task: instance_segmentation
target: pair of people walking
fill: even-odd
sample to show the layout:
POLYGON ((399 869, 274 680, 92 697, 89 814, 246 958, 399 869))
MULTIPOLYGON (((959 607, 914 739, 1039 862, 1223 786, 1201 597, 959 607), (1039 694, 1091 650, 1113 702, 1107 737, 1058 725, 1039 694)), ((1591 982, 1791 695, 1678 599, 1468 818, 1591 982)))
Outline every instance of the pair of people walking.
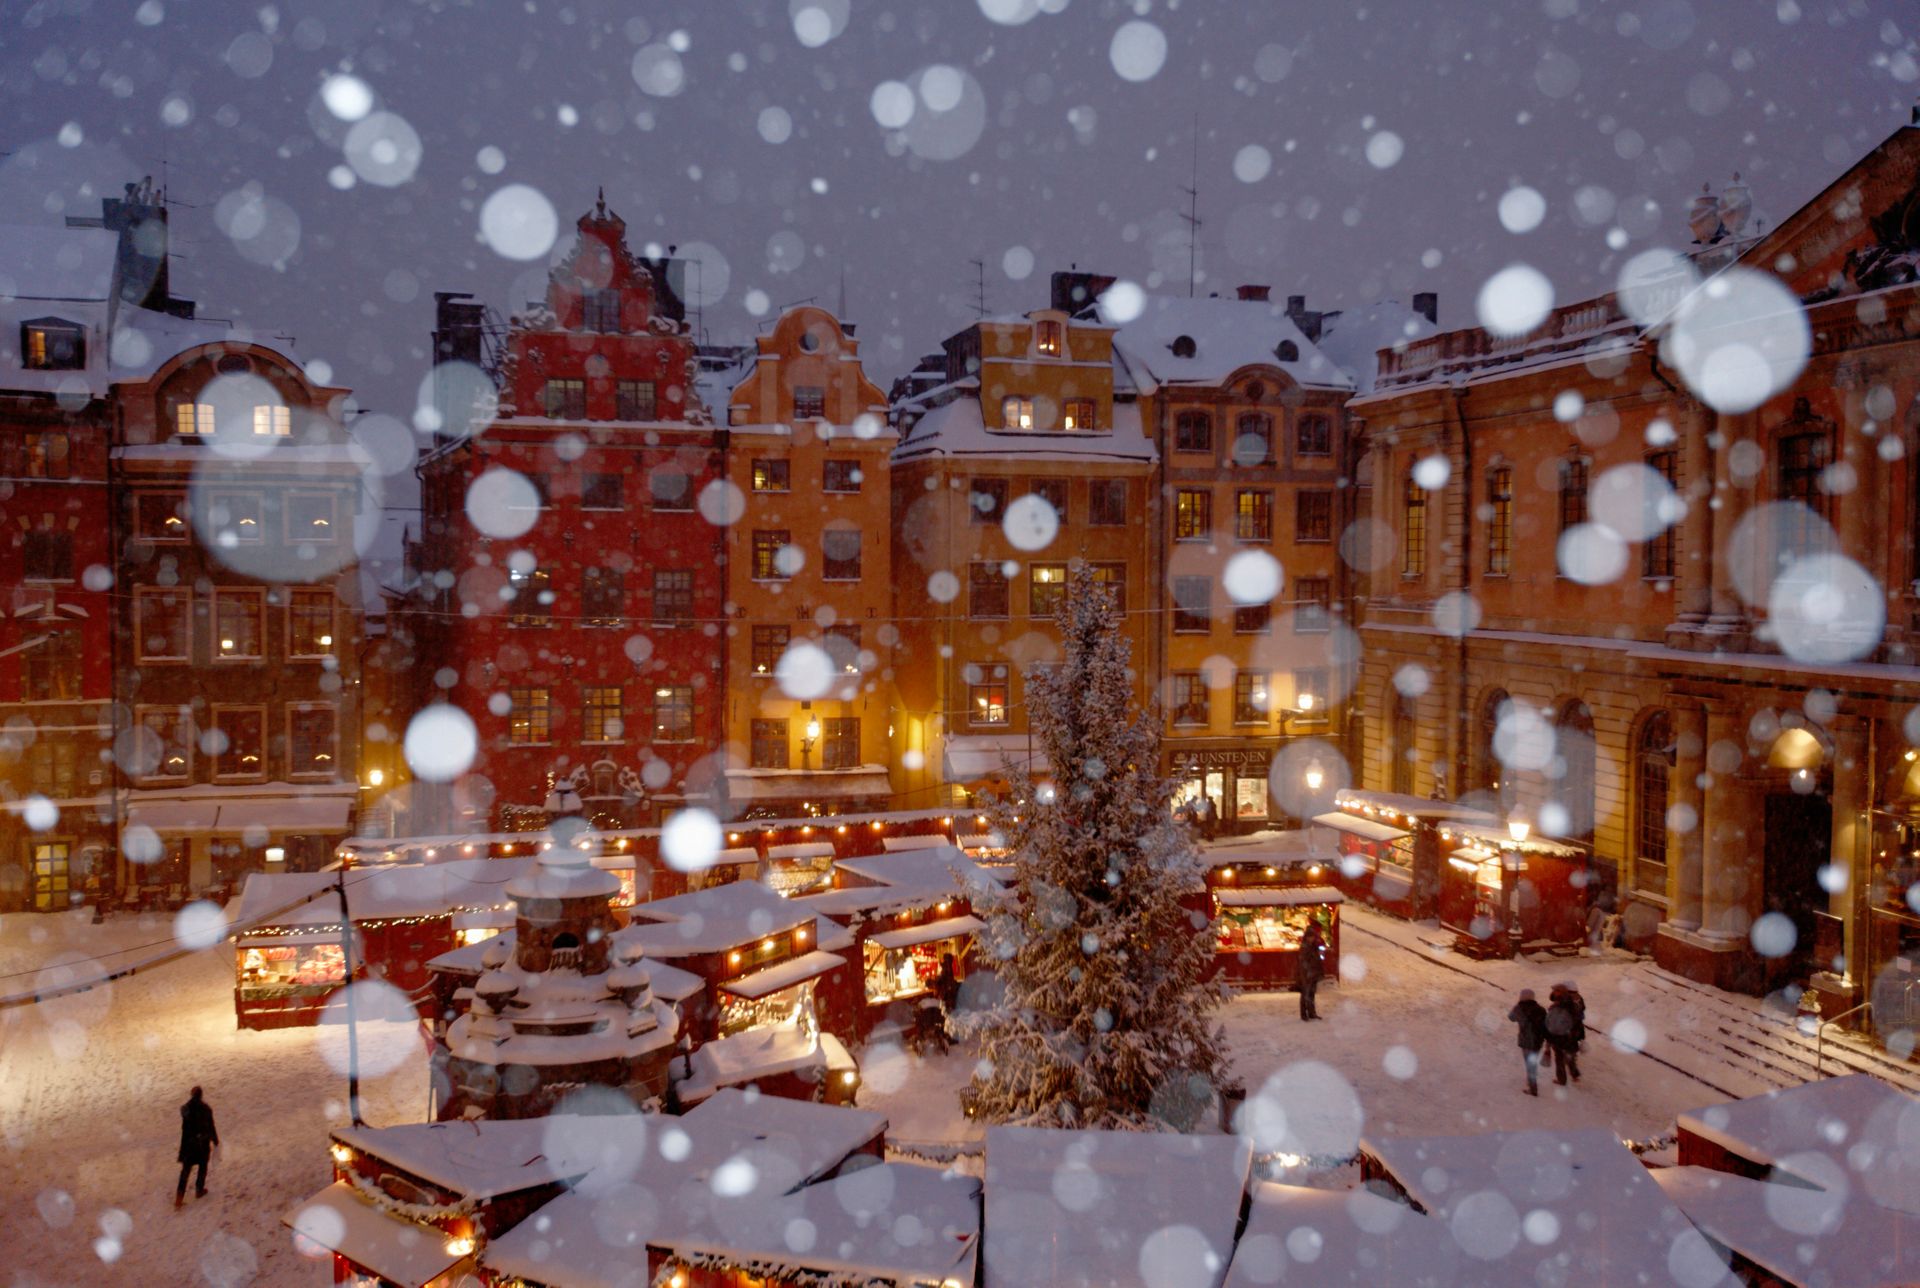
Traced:
POLYGON ((1524 1094, 1537 1096, 1539 1071, 1544 1049, 1554 1065, 1556 1086, 1580 1081, 1578 1053, 1586 1035, 1584 1020, 1584 999, 1573 985, 1561 982, 1550 991, 1548 1007, 1541 1007, 1532 989, 1523 989, 1507 1018, 1517 1024, 1517 1043, 1523 1054, 1527 1083, 1524 1094))

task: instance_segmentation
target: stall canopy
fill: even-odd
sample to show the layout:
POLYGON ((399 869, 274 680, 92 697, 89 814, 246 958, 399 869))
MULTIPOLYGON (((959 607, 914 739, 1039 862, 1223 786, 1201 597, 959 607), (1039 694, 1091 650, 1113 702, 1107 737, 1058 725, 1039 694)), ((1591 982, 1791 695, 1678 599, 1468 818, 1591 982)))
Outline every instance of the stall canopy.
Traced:
POLYGON ((826 857, 831 858, 835 853, 832 843, 824 841, 816 842, 800 842, 769 847, 767 853, 769 860, 785 860, 826 857))
POLYGON ((1317 815, 1311 820, 1314 824, 1345 832, 1371 842, 1394 841, 1411 835, 1408 831, 1344 812, 1335 811, 1317 815))
POLYGON ((820 976, 846 964, 845 959, 832 952, 816 950, 742 977, 724 982, 720 985, 724 991, 743 998, 756 999, 820 976))
MULTIPOLYGON (((462 910, 506 907, 506 884, 532 866, 532 859, 460 859, 437 864, 347 870, 344 874, 349 911, 355 922, 449 915, 462 910)), ((342 873, 253 873, 248 876, 231 923, 239 931, 260 925, 297 926, 338 924, 339 902, 332 890, 342 873)))
POLYGON ((1318 885, 1245 888, 1213 888, 1212 893, 1219 904, 1226 906, 1249 907, 1293 906, 1344 903, 1344 894, 1334 887, 1318 885))
POLYGON ((1444 800, 1437 800, 1396 793, 1346 789, 1337 794, 1336 803, 1346 809, 1386 812, 1428 821, 1457 820, 1497 825, 1500 821, 1492 812, 1477 807, 1444 800))
POLYGON ((410 1288, 422 1288, 461 1260, 445 1251, 446 1235, 441 1231, 389 1216, 358 1195, 348 1182, 339 1181, 316 1194, 282 1217, 282 1221, 308 1242, 339 1254, 388 1281, 410 1288))
POLYGON ((1450 826, 1446 829, 1454 839, 1474 842, 1491 849, 1509 849, 1527 853, 1566 858, 1578 858, 1586 852, 1579 846, 1532 834, 1523 841, 1516 841, 1504 827, 1464 823, 1450 826))
POLYGON ((339 833, 347 830, 352 798, 338 793, 309 793, 290 786, 281 794, 260 794, 257 788, 242 796, 227 790, 197 794, 183 793, 163 796, 135 797, 127 804, 127 825, 144 825, 159 834, 205 833, 243 833, 253 828, 268 834, 339 833))
POLYGON ((927 834, 884 838, 882 842, 883 850, 890 853, 920 849, 947 847, 953 844, 943 833, 927 834))
POLYGON ((869 936, 867 942, 886 949, 898 949, 977 933, 985 928, 985 923, 971 915, 944 919, 869 936))

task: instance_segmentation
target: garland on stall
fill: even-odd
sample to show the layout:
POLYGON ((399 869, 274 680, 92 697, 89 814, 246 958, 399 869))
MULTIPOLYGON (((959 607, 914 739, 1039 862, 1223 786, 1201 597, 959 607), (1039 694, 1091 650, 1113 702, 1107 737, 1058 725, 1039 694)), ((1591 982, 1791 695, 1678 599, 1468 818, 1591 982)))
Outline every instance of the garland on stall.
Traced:
POLYGON ((1671 1131, 1638 1140, 1622 1138, 1621 1143, 1638 1157, 1649 1153, 1659 1152, 1677 1145, 1677 1132, 1671 1131))
POLYGON ((345 1171, 345 1178, 355 1191, 385 1214, 416 1223, 429 1224, 438 1221, 470 1216, 480 1205, 477 1200, 469 1198, 448 1205, 412 1203, 393 1198, 376 1183, 353 1171, 345 1171))
POLYGON ((899 1288, 901 1280, 889 1275, 820 1271, 769 1260, 739 1259, 716 1253, 673 1253, 651 1280, 651 1288, 672 1288, 675 1276, 687 1269, 702 1269, 745 1274, 759 1281, 807 1285, 811 1288, 899 1288))

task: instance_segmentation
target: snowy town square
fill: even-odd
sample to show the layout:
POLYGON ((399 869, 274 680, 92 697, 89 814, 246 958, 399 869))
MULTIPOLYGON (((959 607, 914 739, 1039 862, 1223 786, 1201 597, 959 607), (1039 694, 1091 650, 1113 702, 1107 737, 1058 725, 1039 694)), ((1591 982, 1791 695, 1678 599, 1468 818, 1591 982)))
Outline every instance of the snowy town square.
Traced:
POLYGON ((1196 0, 275 0, 0 0, 0 770, 0 1288, 1400 1288, 1920 1288, 1920 11, 1891 0, 1382 0, 1358 7, 1196 0))

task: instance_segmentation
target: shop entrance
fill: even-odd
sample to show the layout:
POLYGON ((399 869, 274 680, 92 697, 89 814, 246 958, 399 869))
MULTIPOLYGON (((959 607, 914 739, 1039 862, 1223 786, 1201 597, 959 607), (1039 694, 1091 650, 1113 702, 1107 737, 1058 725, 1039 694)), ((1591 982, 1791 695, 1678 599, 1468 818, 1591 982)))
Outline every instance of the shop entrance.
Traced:
POLYGON ((1795 979, 1805 974, 1813 962, 1815 914, 1826 910, 1829 898, 1819 883, 1819 869, 1830 860, 1832 812, 1830 797, 1822 790, 1805 794, 1790 792, 1769 794, 1765 799, 1764 911, 1780 912, 1792 920, 1796 934, 1793 953, 1777 964, 1775 970, 1785 967, 1795 979))
POLYGON ((59 911, 69 907, 71 901, 70 846, 65 842, 36 842, 31 847, 35 909, 39 911, 59 911))

